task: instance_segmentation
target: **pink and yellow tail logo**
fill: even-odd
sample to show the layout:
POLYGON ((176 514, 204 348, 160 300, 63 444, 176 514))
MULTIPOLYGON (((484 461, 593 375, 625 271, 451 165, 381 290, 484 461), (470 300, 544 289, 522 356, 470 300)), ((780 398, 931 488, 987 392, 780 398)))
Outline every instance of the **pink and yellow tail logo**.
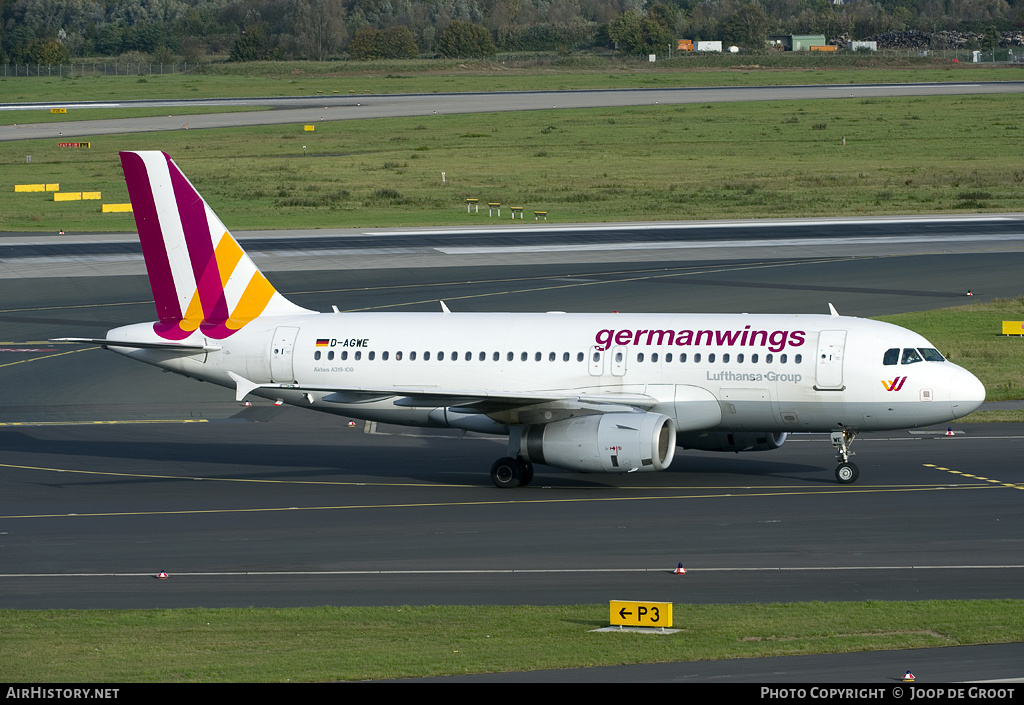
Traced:
POLYGON ((173 161, 163 152, 121 152, 121 158, 159 319, 153 328, 162 338, 180 341, 198 330, 205 336, 216 339, 227 338, 261 315, 281 315, 309 313, 281 296, 259 270, 173 161))
POLYGON ((903 377, 897 377, 893 380, 885 381, 887 380, 882 380, 882 384, 886 391, 900 391, 907 379, 906 375, 903 377))

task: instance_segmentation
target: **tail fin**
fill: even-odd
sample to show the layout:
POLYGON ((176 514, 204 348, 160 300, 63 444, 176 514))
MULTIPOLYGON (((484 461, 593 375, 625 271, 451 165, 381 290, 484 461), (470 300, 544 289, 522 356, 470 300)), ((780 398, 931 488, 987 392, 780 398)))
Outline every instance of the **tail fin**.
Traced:
POLYGON ((286 299, 274 289, 177 166, 165 153, 154 151, 120 152, 121 160, 156 306, 159 320, 153 329, 166 340, 182 340, 198 329, 209 338, 225 339, 259 316, 310 313, 286 299))

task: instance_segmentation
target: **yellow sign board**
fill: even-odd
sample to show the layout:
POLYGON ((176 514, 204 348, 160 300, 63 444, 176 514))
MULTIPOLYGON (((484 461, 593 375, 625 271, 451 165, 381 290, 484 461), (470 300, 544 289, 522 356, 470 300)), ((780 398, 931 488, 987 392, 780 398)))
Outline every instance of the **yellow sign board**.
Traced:
POLYGON ((308 131, 310 132, 315 131, 315 126, 313 125, 304 125, 304 131, 308 131))
POLYGON ((1024 335, 1024 322, 1020 321, 1002 321, 1002 335, 1024 335))
POLYGON ((672 627, 672 602, 625 601, 613 600, 610 603, 610 624, 618 626, 666 627, 672 627))
POLYGON ((50 112, 52 113, 50 114, 66 114, 67 111, 66 108, 51 108, 50 112))

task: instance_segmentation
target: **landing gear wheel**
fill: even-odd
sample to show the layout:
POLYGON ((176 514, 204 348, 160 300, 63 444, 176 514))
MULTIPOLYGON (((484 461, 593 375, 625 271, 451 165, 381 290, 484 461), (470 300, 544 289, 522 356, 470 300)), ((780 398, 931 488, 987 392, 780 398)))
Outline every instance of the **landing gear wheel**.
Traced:
POLYGON ((491 468, 491 480, 496 487, 503 489, 510 489, 518 487, 523 483, 523 468, 521 463, 517 459, 509 457, 504 457, 495 461, 491 468))
POLYGON ((534 469, 532 464, 520 458, 516 458, 521 468, 520 486, 527 486, 532 480, 534 476, 534 469))
POLYGON ((845 462, 838 465, 835 472, 837 481, 841 484, 852 484, 856 482, 859 476, 859 469, 853 462, 845 462))

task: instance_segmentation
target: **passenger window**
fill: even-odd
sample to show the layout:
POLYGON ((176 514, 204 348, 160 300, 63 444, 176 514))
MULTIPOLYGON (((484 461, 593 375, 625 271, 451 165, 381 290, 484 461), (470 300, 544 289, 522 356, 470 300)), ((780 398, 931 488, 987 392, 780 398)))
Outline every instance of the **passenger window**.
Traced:
POLYGON ((754 353, 751 357, 751 362, 753 363, 757 363, 759 358, 758 354, 754 353))
POLYGON ((670 364, 673 360, 673 354, 671 353, 667 353, 665 357, 665 362, 670 364))
POLYGON ((802 355, 800 354, 796 354, 794 360, 796 364, 800 364, 802 361, 802 355))
POLYGON ((637 362, 643 362, 645 358, 644 353, 643 354, 642 352, 637 354, 637 362))
POLYGON ((354 359, 358 361, 359 360, 361 359, 361 351, 356 351, 354 355, 354 359))
POLYGON ((889 366, 890 365, 895 365, 898 363, 900 350, 897 348, 891 348, 886 351, 883 357, 883 365, 889 366))
POLYGON ((701 359, 701 354, 699 353, 695 353, 694 358, 694 363, 700 363, 701 359))
POLYGON ((578 353, 577 354, 577 361, 580 362, 584 361, 584 353, 580 352, 578 353))
POLYGON ((315 351, 314 355, 314 359, 316 360, 320 360, 321 358, 321 351, 317 350, 319 351, 315 351))
POLYGON ((368 360, 374 360, 375 356, 375 352, 374 351, 370 351, 368 354, 368 360))
POLYGON ((729 353, 725 353, 724 355, 723 353, 723 363, 728 363, 730 360, 730 355, 729 353))
POLYGON ((716 358, 716 357, 715 353, 710 353, 708 356, 708 362, 710 363, 714 363, 716 358))
POLYGON ((651 362, 654 363, 658 362, 659 357, 658 353, 652 353, 651 358, 651 362))
POLYGON ((334 358, 334 351, 329 351, 328 354, 327 359, 329 360, 333 360, 334 358))
POLYGON ((679 359, 680 363, 685 363, 687 359, 687 354, 685 353, 680 353, 679 359))
POLYGON ((910 348, 904 348, 902 357, 901 364, 910 364, 922 361, 922 358, 916 349, 910 348))
POLYGON ((396 361, 401 361, 403 357, 403 353, 401 351, 397 351, 395 357, 396 361))
POLYGON ((340 357, 340 359, 344 361, 348 359, 348 351, 342 351, 340 357))

